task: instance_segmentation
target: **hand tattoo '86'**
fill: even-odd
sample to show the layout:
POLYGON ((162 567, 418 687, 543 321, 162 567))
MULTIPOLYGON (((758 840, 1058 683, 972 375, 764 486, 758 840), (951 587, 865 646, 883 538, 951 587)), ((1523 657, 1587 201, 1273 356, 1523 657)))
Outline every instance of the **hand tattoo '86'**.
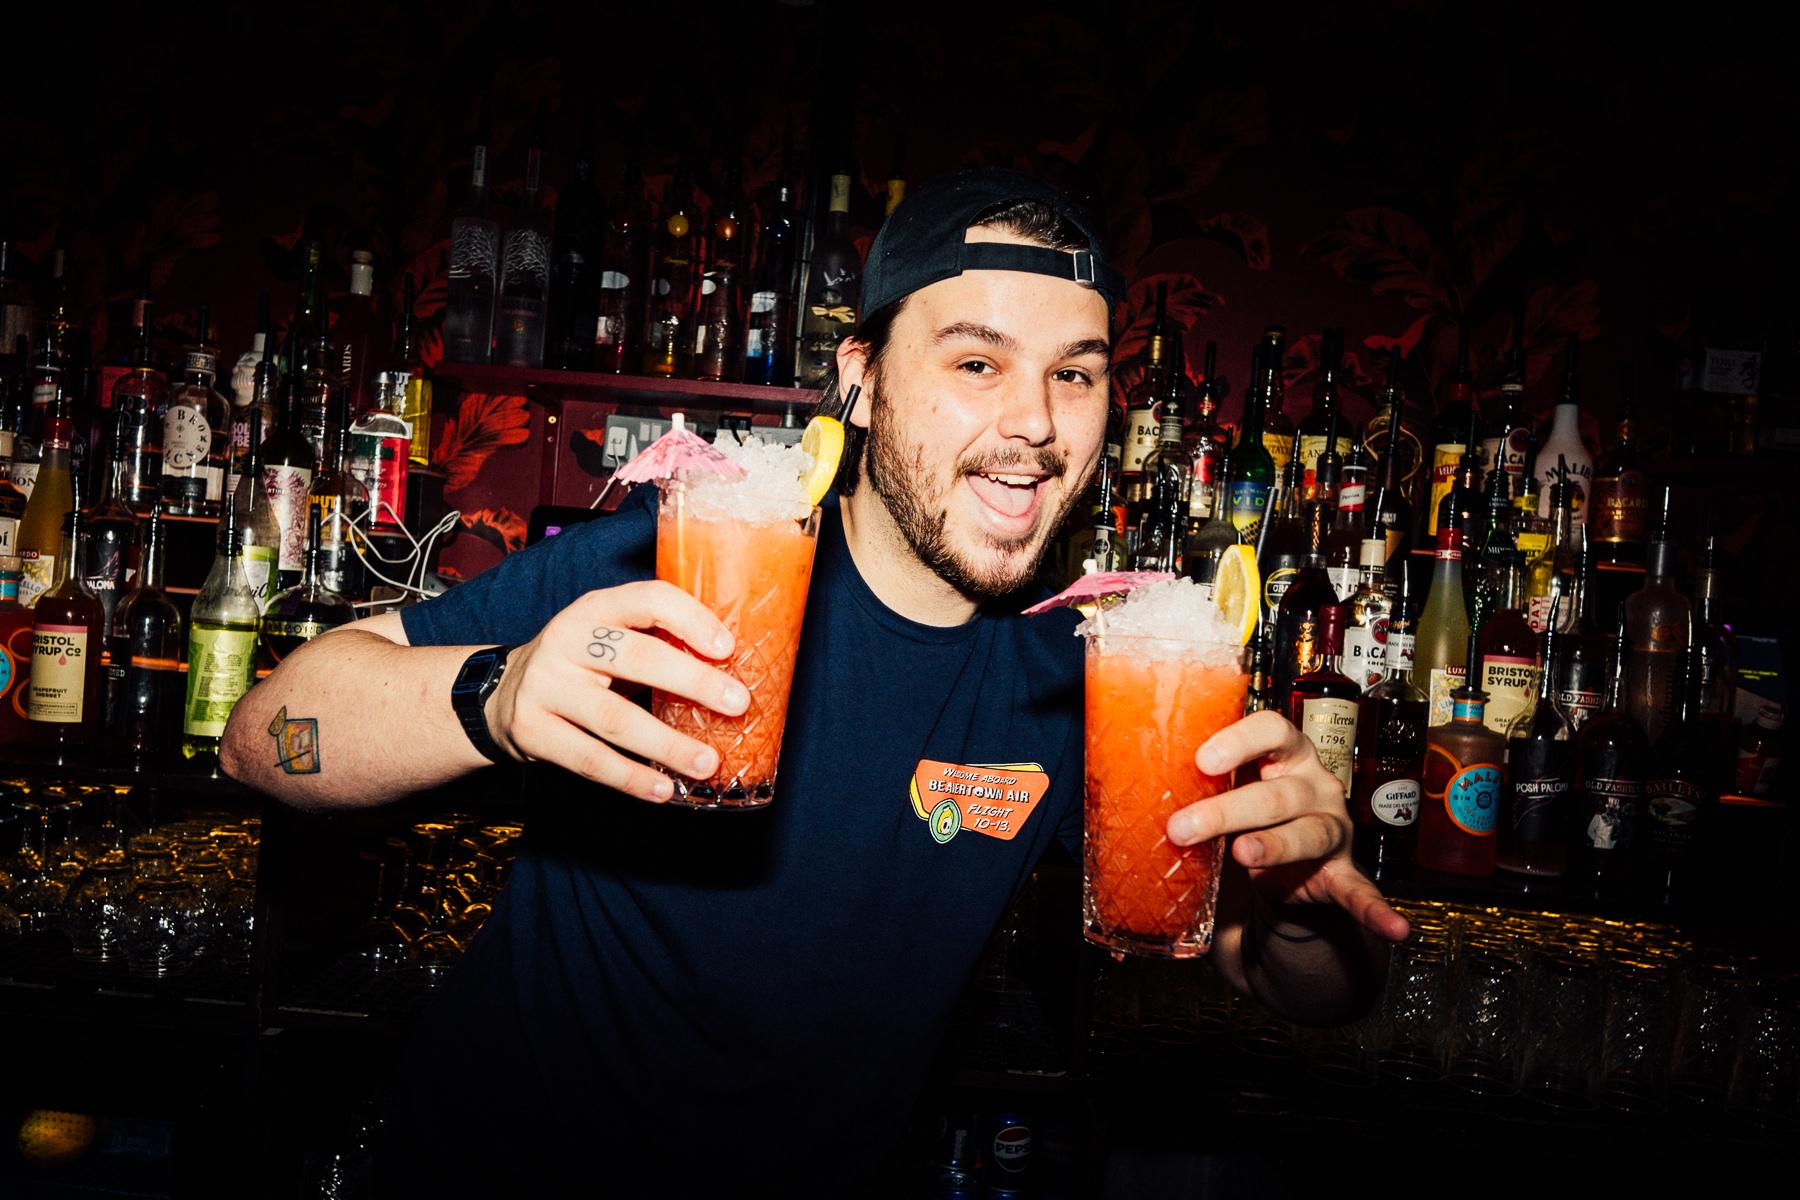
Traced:
POLYGON ((616 662, 618 654, 617 643, 623 639, 625 630, 600 627, 592 630, 591 639, 586 651, 593 657, 603 662, 616 662))
POLYGON ((276 740, 279 756, 275 765, 289 775, 316 774, 322 770, 317 718, 289 719, 285 705, 274 717, 268 731, 276 740))

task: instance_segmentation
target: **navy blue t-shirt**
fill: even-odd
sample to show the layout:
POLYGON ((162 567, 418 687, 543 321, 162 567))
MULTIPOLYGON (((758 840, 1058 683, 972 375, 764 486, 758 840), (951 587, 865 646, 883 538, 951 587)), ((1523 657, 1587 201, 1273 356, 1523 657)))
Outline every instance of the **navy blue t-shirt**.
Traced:
MULTIPOLYGON (((541 1156, 546 1122, 581 1140, 580 1152, 653 1156, 656 1179, 850 1177, 894 1138, 991 930, 1053 837, 1080 844, 1082 654, 1070 610, 1024 619, 1019 600, 992 605, 958 628, 929 627, 893 613, 872 593, 852 562, 834 500, 824 510, 773 803, 759 811, 700 811, 641 802, 548 767, 532 767, 536 808, 503 896, 426 1022, 412 1062, 413 1120, 459 1150, 523 1135, 541 1156)), ((584 592, 654 575, 655 500, 644 487, 614 514, 560 534, 403 616, 413 645, 523 643, 584 592)))

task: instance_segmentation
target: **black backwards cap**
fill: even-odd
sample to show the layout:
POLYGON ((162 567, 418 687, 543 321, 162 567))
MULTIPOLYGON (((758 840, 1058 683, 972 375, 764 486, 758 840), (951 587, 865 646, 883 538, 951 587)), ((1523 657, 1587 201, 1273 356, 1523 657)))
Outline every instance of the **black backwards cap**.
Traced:
POLYGON ((1041 181, 1007 168, 966 169, 925 183, 907 193, 874 237, 863 272, 861 303, 863 313, 878 313, 920 289, 970 270, 1012 270, 1069 280, 1098 290, 1108 302, 1109 311, 1125 298, 1125 278, 1107 263, 1100 239, 1086 216, 1061 192, 1041 181), (966 232, 985 213, 1022 199, 1043 203, 1069 222, 1087 240, 1087 248, 1068 251, 1014 243, 965 241, 966 232))

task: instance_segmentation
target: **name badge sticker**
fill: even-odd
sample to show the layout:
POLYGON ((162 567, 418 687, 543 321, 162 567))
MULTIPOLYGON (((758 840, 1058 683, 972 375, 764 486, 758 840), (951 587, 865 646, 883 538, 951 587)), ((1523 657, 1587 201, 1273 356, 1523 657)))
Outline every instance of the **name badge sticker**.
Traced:
POLYGON ((1004 841, 1013 840, 1049 789, 1050 779, 1038 763, 982 764, 958 764, 921 759, 910 781, 909 793, 914 815, 927 822, 932 838, 942 845, 965 829, 1004 841))

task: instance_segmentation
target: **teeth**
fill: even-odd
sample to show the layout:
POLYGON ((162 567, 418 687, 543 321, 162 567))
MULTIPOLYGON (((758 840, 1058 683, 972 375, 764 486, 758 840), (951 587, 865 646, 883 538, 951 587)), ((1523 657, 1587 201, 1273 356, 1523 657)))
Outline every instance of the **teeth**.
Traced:
POLYGON ((1038 478, 1033 476, 991 473, 983 473, 984 477, 1006 484, 1014 486, 1033 486, 1038 482, 1038 478))

